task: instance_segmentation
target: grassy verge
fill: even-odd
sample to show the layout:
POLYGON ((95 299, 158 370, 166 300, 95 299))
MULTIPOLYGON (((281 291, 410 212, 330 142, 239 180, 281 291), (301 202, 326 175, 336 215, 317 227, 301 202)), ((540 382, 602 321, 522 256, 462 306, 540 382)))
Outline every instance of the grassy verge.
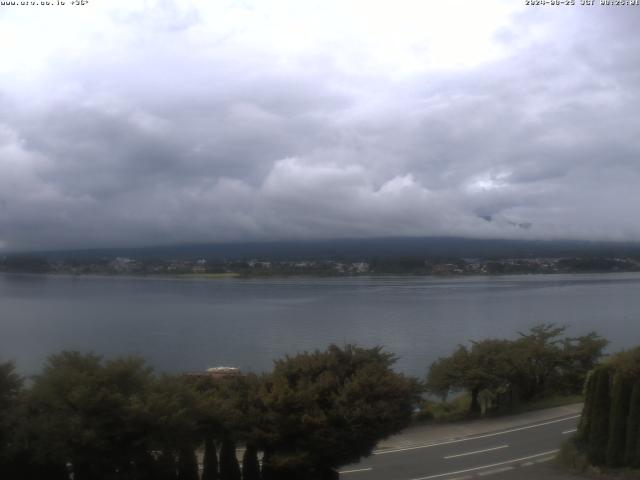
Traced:
POLYGON ((461 421, 469 418, 469 409, 471 400, 469 394, 462 394, 444 402, 436 402, 425 400, 420 407, 420 410, 414 416, 414 422, 418 424, 433 422, 440 422, 444 423, 449 422, 461 421))
POLYGON ((584 403, 584 395, 574 395, 564 396, 558 395, 541 399, 526 403, 523 403, 501 411, 489 414, 492 415, 515 414, 557 407, 579 403, 584 403))
MULTIPOLYGON (((469 414, 469 409, 471 401, 470 395, 464 393, 445 402, 436 402, 425 400, 414 417, 414 423, 420 424, 430 422, 434 422, 443 423, 467 420, 473 418, 469 414)), ((516 414, 574 404, 584 402, 584 397, 580 395, 573 395, 571 396, 553 396, 531 402, 520 404, 516 406, 487 413, 483 418, 493 418, 499 416, 516 414)))
POLYGON ((572 438, 563 443, 556 458, 558 464, 563 468, 574 474, 578 474, 584 477, 598 480, 629 480, 633 479, 638 480, 640 477, 640 470, 634 469, 618 469, 616 470, 596 467, 590 464, 586 456, 577 445, 574 438, 572 438))

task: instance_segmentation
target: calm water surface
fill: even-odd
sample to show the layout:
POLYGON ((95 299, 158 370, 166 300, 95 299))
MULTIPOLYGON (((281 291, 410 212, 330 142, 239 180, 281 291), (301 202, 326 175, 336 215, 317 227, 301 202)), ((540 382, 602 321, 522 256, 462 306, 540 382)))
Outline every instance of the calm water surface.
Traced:
POLYGON ((542 321, 570 325, 570 334, 582 334, 594 329, 611 340, 613 350, 640 344, 640 274, 545 275, 451 278, 415 277, 387 277, 191 280, 137 278, 0 275, 0 359, 14 359, 23 373, 36 373, 46 356, 66 348, 93 351, 107 356, 141 354, 160 371, 200 370, 210 366, 229 365, 256 372, 271 369, 272 360, 288 353, 325 347, 331 343, 356 343, 366 346, 381 345, 400 356, 396 369, 422 377, 431 361, 450 352, 459 342, 489 337, 509 337, 542 321))

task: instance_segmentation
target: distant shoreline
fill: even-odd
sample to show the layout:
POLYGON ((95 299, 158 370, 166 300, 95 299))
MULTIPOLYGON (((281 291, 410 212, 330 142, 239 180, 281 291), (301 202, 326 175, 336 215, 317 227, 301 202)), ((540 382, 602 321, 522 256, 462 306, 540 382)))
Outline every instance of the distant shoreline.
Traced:
POLYGON ((121 279, 174 280, 189 280, 210 281, 236 279, 241 280, 261 280, 293 278, 306 279, 330 278, 335 279, 378 278, 419 278, 442 279, 491 278, 575 275, 605 275, 640 274, 638 270, 633 271, 596 271, 586 272, 580 271, 512 273, 490 273, 440 274, 396 273, 377 273, 373 272, 358 274, 330 274, 288 273, 264 275, 260 274, 249 275, 232 272, 224 273, 208 273, 160 274, 86 273, 50 272, 14 272, 0 271, 1 276, 50 277, 68 278, 121 279))

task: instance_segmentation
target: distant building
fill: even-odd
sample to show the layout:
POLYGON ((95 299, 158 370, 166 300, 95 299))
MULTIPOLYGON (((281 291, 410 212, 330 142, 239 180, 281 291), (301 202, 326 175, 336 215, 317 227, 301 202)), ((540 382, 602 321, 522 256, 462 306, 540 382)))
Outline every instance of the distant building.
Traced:
POLYGON ((210 368, 203 372, 192 372, 186 373, 187 376, 192 377, 210 378, 215 380, 229 378, 238 377, 242 375, 241 370, 235 367, 229 367, 222 366, 218 367, 214 367, 210 368))
POLYGON ((208 368, 205 373, 214 378, 221 378, 236 377, 241 375, 240 369, 235 367, 226 367, 223 366, 219 367, 208 368))
POLYGON ((352 264, 352 271, 356 273, 368 273, 369 271, 369 264, 366 262, 358 262, 352 264))

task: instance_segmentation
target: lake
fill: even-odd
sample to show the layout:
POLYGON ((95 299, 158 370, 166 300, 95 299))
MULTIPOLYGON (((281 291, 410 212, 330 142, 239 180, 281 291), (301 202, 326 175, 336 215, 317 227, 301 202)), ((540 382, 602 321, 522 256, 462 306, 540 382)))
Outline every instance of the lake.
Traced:
POLYGON ((92 351, 108 356, 141 354, 158 370, 172 372, 200 370, 213 366, 234 366, 257 372, 271 369, 273 359, 305 350, 322 349, 331 343, 357 343, 364 346, 382 345, 399 356, 396 369, 423 377, 431 361, 452 351, 459 342, 490 337, 514 337, 521 331, 544 321, 570 325, 569 334, 578 335, 594 330, 611 340, 611 351, 640 344, 640 273, 617 274, 537 275, 449 278, 427 277, 380 277, 237 279, 210 280, 159 278, 46 276, 0 274, 0 360, 15 359, 20 373, 37 373, 47 355, 66 349, 92 351))

